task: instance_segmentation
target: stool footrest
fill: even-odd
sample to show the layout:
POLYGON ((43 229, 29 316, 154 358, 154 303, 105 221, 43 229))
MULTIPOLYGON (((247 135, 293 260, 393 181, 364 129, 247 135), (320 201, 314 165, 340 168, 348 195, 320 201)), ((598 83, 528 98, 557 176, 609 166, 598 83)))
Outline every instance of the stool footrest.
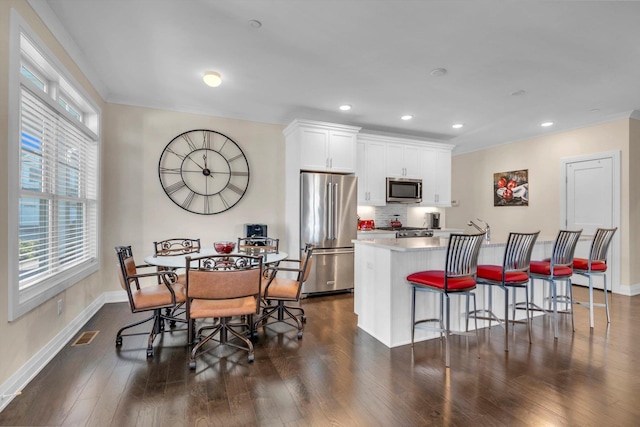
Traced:
MULTIPOLYGON (((554 313, 554 309, 546 309, 530 302, 528 310, 533 311, 548 313, 554 313)), ((519 310, 526 310, 526 303, 519 302, 515 304, 515 308, 519 310)), ((564 310, 557 310, 557 314, 571 314, 571 310, 569 308, 564 310)), ((569 304, 569 301, 558 301, 558 303, 565 304, 569 304)))

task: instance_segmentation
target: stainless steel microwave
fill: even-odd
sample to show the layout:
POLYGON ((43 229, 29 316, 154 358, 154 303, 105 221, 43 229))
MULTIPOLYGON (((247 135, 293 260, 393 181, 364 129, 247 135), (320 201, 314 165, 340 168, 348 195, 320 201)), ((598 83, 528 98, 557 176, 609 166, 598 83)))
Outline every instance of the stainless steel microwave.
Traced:
POLYGON ((422 180, 418 179, 397 178, 387 177, 386 180, 386 201, 389 203, 418 203, 422 202, 422 180))

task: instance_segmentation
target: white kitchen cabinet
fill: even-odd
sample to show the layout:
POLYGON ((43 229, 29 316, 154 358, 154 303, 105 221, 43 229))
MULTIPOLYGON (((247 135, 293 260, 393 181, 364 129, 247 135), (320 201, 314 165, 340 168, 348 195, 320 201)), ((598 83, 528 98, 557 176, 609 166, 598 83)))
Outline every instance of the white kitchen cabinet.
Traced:
POLYGON ((451 150, 447 148, 446 149, 432 148, 427 151, 424 161, 422 170, 423 188, 423 199, 422 206, 432 206, 447 207, 451 206, 451 150))
POLYGON ((305 170, 344 173, 355 173, 356 165, 356 139, 360 128, 356 127, 322 122, 295 120, 284 131, 287 141, 287 153, 298 153, 297 162, 300 170, 305 170))
POLYGON ((281 244, 282 249, 291 254, 298 254, 300 249, 300 174, 302 170, 309 171, 354 174, 356 167, 356 141, 360 127, 306 120, 296 119, 283 130, 285 138, 285 180, 284 184, 285 202, 285 229, 286 239, 281 244))
POLYGON ((385 188, 386 184, 385 163, 385 144, 381 142, 368 140, 366 137, 359 136, 357 143, 357 162, 356 173, 358 177, 358 205, 371 206, 384 206, 386 203, 386 193, 385 188))
POLYGON ((435 203, 439 206, 451 206, 451 178, 452 180, 451 171, 451 150, 436 150, 436 165, 435 172, 436 170, 435 180, 436 184, 435 203))
POLYGON ((422 178, 422 169, 421 164, 423 148, 416 145, 399 143, 388 143, 386 153, 386 173, 388 177, 405 178, 422 178))

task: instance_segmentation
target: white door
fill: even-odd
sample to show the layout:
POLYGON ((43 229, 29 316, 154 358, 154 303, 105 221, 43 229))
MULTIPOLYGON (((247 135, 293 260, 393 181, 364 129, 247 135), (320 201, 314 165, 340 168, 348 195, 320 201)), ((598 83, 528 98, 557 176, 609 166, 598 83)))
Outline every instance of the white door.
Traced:
MULTIPOLYGON (((598 227, 619 227, 620 182, 619 153, 615 152, 609 152, 574 158, 562 159, 565 187, 563 193, 563 223, 566 229, 574 230, 579 229, 583 230, 582 236, 592 237, 598 227)), ((615 291, 619 291, 620 264, 619 229, 610 247, 608 257, 609 268, 607 275, 608 289, 615 291)), ((580 241, 576 249, 575 256, 585 258, 589 255, 591 241, 580 241)), ((577 284, 588 285, 588 280, 574 274, 572 280, 577 284)), ((602 280, 594 279, 594 287, 602 288, 602 280)))
POLYGON ((611 157, 599 159, 567 163, 566 168, 567 190, 567 230, 583 229, 583 234, 591 236, 598 227, 611 227, 613 220, 613 194, 612 161, 611 157))

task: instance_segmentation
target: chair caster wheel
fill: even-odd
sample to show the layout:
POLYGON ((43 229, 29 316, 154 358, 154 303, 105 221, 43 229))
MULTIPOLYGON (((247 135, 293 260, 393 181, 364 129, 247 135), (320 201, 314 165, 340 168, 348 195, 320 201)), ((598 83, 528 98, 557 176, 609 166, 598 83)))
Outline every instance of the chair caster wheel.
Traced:
POLYGON ((176 321, 173 320, 169 322, 170 329, 171 328, 175 328, 176 324, 176 321))
POLYGON ((123 342, 122 337, 117 337, 116 340, 116 346, 121 346, 123 342))
POLYGON ((297 337, 299 340, 302 339, 303 335, 303 332, 298 332, 297 337))
POLYGON ((301 318, 301 322, 304 323, 306 323, 307 320, 305 316, 302 316, 301 318))
POLYGON ((147 349, 146 353, 147 357, 148 358, 153 357, 154 351, 153 353, 153 349, 147 349))
POLYGON ((194 361, 190 361, 189 364, 189 369, 191 370, 195 370, 196 368, 196 362, 194 361))
POLYGON ((248 356, 248 362, 250 363, 254 362, 254 355, 252 354, 248 356))

